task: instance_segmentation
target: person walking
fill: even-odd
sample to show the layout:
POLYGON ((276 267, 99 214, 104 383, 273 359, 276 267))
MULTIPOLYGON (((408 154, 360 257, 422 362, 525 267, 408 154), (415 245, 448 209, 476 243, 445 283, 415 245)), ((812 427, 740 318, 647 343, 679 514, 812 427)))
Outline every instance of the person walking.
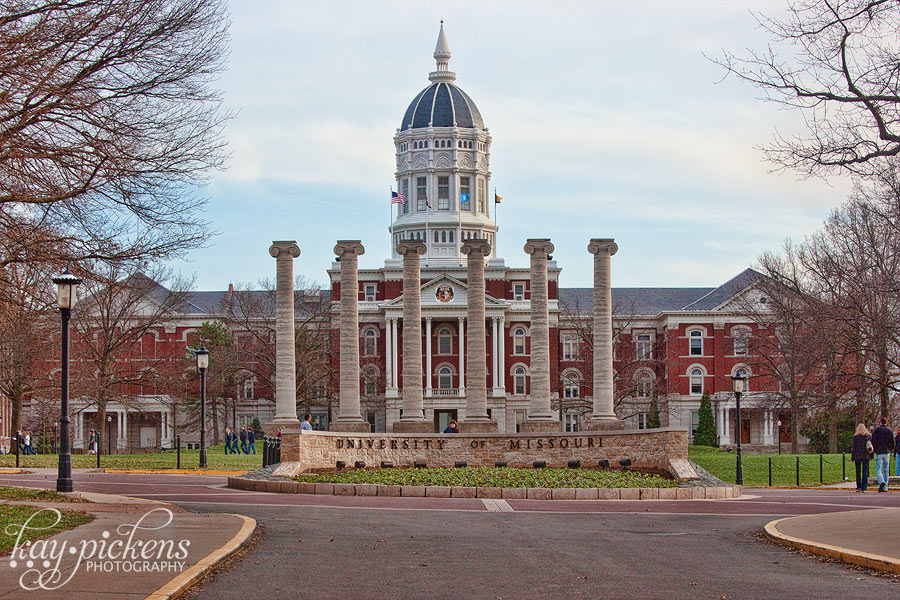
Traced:
POLYGON ((242 425, 240 433, 240 447, 243 454, 248 454, 247 443, 247 430, 246 425, 242 425))
POLYGON ((860 493, 866 491, 868 482, 869 470, 869 462, 871 455, 870 448, 874 451, 869 432, 864 424, 860 423, 857 427, 852 442, 851 456, 854 462, 856 471, 856 492, 860 493))
POLYGON ((898 428, 897 433, 894 439, 895 465, 895 475, 900 477, 900 428, 898 428))
MULTIPOLYGON (((300 430, 312 430, 313 428, 311 424, 311 420, 312 416, 308 413, 306 413, 300 425, 300 430)), ((898 436, 900 436, 900 432, 898 432, 898 436)))
POLYGON ((875 458, 876 475, 879 486, 878 492, 887 492, 889 473, 889 459, 894 449, 894 439, 893 432, 886 425, 886 417, 881 417, 880 424, 872 433, 872 444, 874 448, 875 458))
POLYGON ((247 436, 247 445, 249 452, 248 453, 256 454, 255 445, 255 429, 251 426, 249 426, 247 436))
POLYGON ((90 455, 95 455, 97 451, 97 447, 96 434, 95 430, 91 429, 89 433, 88 446, 90 455))
POLYGON ((231 453, 232 435, 232 430, 226 426, 225 433, 225 446, 224 448, 226 456, 231 453))
POLYGON ((33 454, 34 452, 31 445, 31 433, 26 431, 24 438, 24 454, 29 455, 33 454))

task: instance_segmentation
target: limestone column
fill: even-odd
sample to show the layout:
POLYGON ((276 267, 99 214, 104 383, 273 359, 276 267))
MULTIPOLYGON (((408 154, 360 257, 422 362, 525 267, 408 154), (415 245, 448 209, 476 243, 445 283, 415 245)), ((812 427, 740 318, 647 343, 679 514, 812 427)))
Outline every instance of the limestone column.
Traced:
POLYGON ((330 429, 335 431, 370 432, 370 425, 361 417, 360 406, 360 349, 358 315, 359 286, 358 281, 358 256, 364 254, 364 248, 359 240, 339 240, 333 250, 340 262, 340 336, 339 347, 340 373, 339 406, 337 419, 333 420, 330 429))
POLYGON ((461 432, 496 432, 496 426, 487 415, 486 354, 485 277, 485 258, 491 254, 491 247, 488 241, 483 239, 474 239, 465 241, 461 250, 467 257, 467 301, 468 345, 465 355, 469 381, 466 390, 466 417, 460 424, 461 432))
POLYGON ((392 327, 390 318, 385 318, 385 372, 386 392, 394 387, 393 377, 392 354, 392 327))
POLYGON ((465 333, 465 319, 461 317, 458 320, 458 357, 459 393, 460 397, 465 397, 466 391, 466 368, 465 359, 467 344, 466 346, 465 333))
POLYGON ((433 427, 424 419, 423 404, 422 343, 421 308, 421 281, 420 258, 426 251, 426 245, 420 240, 402 240, 398 246, 398 252, 403 258, 403 348, 402 369, 403 385, 402 394, 403 414, 400 421, 394 423, 393 432, 400 433, 431 432, 433 427))
POLYGON ((499 364, 498 368, 500 395, 505 397, 506 393, 505 384, 506 379, 505 360, 505 316, 501 315, 499 319, 499 323, 498 327, 499 331, 499 348, 498 352, 499 358, 499 364))
POLYGON ((618 248, 613 239, 591 239, 587 250, 594 255, 593 326, 593 412, 589 426, 592 429, 620 429, 625 427, 625 423, 617 418, 614 409, 613 333, 612 322, 611 281, 610 258, 617 252, 618 248))
POLYGON ((425 397, 432 397, 432 376, 433 378, 432 369, 432 317, 426 317, 426 331, 425 336, 426 344, 425 355, 426 359, 425 376, 425 397))
POLYGON ((392 365, 393 373, 392 377, 395 391, 399 386, 399 356, 398 345, 399 343, 398 324, 399 319, 392 319, 391 323, 392 327, 392 365))
POLYGON ((268 253, 276 260, 276 338, 275 416, 273 420, 266 425, 266 433, 274 436, 279 429, 299 429, 296 406, 295 320, 294 299, 293 262, 301 253, 295 241, 273 241, 268 253))
POLYGON ((547 263, 549 254, 555 249, 550 239, 528 239, 524 250, 530 257, 531 299, 531 359, 530 363, 531 381, 531 397, 523 430, 528 432, 543 431, 561 431, 561 425, 551 409, 550 386, 550 349, 547 263))

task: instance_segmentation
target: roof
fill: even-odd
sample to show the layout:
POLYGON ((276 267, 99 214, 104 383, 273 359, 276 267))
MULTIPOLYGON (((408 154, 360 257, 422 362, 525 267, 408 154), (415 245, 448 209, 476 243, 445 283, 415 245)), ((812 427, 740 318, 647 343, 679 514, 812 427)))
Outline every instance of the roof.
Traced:
POLYGON ((690 304, 685 306, 682 310, 714 310, 745 289, 757 282, 762 276, 762 274, 750 268, 748 268, 722 285, 710 291, 690 304))
POLYGON ((441 81, 433 83, 420 92, 411 102, 403 118, 400 129, 405 130, 417 128, 438 127, 451 127, 484 129, 484 122, 476 105, 464 91, 453 83, 441 81))

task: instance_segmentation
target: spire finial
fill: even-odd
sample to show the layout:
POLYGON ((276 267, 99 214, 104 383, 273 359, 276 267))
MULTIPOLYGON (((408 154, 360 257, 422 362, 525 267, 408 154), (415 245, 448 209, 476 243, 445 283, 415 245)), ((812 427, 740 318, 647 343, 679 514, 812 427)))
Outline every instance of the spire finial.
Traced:
POLYGON ((444 32, 443 19, 440 20, 440 29, 435 49, 433 56, 436 61, 436 71, 429 74, 430 81, 455 81, 455 73, 449 72, 449 60, 451 57, 451 52, 444 32))

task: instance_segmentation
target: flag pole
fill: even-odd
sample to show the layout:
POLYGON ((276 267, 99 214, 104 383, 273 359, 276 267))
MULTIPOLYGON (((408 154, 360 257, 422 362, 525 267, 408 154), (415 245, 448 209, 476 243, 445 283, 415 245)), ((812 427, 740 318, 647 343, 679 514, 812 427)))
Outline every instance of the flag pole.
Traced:
POLYGON ((499 242, 499 226, 497 217, 498 213, 498 207, 496 187, 495 185, 494 210, 495 214, 494 217, 495 227, 498 229, 495 233, 494 244, 495 248, 494 249, 495 254, 494 255, 495 257, 499 256, 497 249, 499 242))
POLYGON ((390 258, 393 259, 394 257, 394 249, 395 243, 394 239, 393 222, 393 191, 391 186, 390 190, 391 194, 391 202, 389 206, 389 220, 390 240, 391 238, 390 244, 391 254, 390 258))
MULTIPOLYGON (((462 244, 461 216, 462 212, 461 205, 461 192, 458 195, 457 210, 458 208, 458 229, 457 236, 458 250, 459 264, 461 267, 463 263, 461 250, 462 244)), ((471 203, 471 197, 470 200, 471 203)))

